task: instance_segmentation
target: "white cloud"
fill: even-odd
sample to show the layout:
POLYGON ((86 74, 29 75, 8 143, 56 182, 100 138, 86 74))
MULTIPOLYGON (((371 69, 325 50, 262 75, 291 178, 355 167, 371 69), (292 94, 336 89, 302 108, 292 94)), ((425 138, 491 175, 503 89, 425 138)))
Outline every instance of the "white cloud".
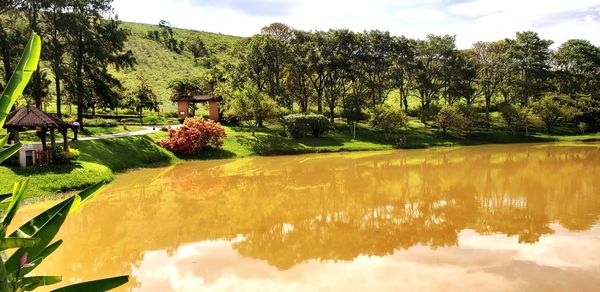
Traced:
POLYGON ((160 19, 170 20, 173 26, 243 36, 249 36, 259 32, 261 27, 273 22, 284 22, 298 29, 311 30, 326 30, 332 28, 347 28, 357 31, 372 29, 387 30, 394 34, 422 38, 428 33, 457 35, 457 45, 462 48, 468 47, 475 41, 495 40, 513 36, 517 31, 534 30, 544 37, 555 41, 555 46, 570 38, 585 38, 600 46, 600 0, 534 0, 530 1, 516 0, 477 0, 458 3, 446 0, 404 1, 382 0, 358 1, 326 0, 293 0, 287 1, 255 0, 251 3, 260 3, 255 7, 239 0, 227 0, 225 4, 212 0, 114 0, 114 7, 116 12, 122 20, 157 24, 160 19), (270 3, 275 6, 265 8, 270 3))

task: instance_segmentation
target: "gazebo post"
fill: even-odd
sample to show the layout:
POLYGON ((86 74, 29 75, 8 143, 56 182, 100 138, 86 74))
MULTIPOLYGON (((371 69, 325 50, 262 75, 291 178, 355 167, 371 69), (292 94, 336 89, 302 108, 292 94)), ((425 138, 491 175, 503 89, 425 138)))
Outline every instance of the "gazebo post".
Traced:
POLYGON ((41 138, 42 148, 44 151, 47 150, 46 139, 46 133, 47 129, 44 127, 42 127, 41 130, 41 138))
POLYGON ((11 129, 12 131, 14 143, 16 143, 20 142, 20 139, 18 129, 17 127, 14 127, 11 129))
POLYGON ((66 127, 64 128, 63 129, 63 145, 64 151, 68 151, 69 148, 68 143, 68 128, 66 127))
POLYGON ((56 141, 55 128, 50 128, 51 145, 51 149, 53 153, 54 152, 56 148, 56 141))

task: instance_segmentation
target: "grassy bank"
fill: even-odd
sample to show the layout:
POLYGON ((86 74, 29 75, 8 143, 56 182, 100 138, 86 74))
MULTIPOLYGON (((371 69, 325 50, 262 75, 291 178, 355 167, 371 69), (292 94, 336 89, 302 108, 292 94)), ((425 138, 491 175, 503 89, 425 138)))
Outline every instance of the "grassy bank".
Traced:
POLYGON ((574 133, 548 134, 534 132, 527 136, 515 135, 498 129, 488 132, 476 132, 466 135, 458 135, 444 136, 436 130, 424 127, 417 123, 411 123, 410 127, 387 139, 381 133, 368 128, 358 128, 355 139, 350 128, 343 125, 337 125, 335 131, 331 131, 321 138, 305 138, 298 141, 281 136, 282 129, 272 126, 260 130, 253 137, 248 127, 234 126, 226 127, 227 137, 222 149, 214 150, 206 150, 193 157, 175 155, 157 145, 156 141, 167 136, 167 132, 161 131, 148 135, 98 140, 73 142, 72 146, 82 151, 78 162, 69 166, 53 166, 21 168, 0 167, 0 193, 10 192, 10 183, 4 183, 27 177, 31 179, 26 197, 54 195, 58 193, 81 189, 98 181, 111 179, 116 173, 132 169, 173 164, 185 160, 235 158, 259 155, 276 155, 306 153, 375 150, 385 150, 397 148, 426 148, 430 147, 512 143, 570 141, 600 140, 600 133, 581 135, 574 133), (406 143, 397 145, 399 136, 404 136, 406 143))

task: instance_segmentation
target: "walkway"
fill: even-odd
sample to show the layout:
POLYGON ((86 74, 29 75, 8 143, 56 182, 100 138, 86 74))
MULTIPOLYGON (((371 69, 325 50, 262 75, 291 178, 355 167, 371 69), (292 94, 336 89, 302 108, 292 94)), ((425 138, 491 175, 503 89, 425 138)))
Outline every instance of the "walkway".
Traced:
MULTIPOLYGON (((94 140, 105 139, 127 137, 133 136, 144 135, 155 132, 160 131, 161 127, 164 127, 164 125, 157 125, 155 126, 142 126, 146 129, 142 130, 141 130, 126 132, 112 134, 98 135, 99 136, 81 137, 77 139, 80 141, 94 140)), ((173 128, 177 128, 181 125, 174 125, 170 127, 173 128)))

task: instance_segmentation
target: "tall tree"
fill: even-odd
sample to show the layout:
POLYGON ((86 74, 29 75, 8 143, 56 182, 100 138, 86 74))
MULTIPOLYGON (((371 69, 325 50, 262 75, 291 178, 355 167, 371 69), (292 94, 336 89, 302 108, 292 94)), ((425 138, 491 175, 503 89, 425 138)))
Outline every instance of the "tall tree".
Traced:
POLYGON ((138 115, 141 125, 143 122, 143 112, 145 109, 154 111, 158 113, 159 109, 160 103, 156 95, 149 84, 147 78, 143 75, 138 75, 138 79, 140 82, 138 88, 131 94, 130 94, 126 100, 126 107, 133 109, 138 115))
POLYGON ((421 100, 420 117, 422 122, 425 123, 425 112, 444 89, 447 84, 444 78, 451 60, 456 53, 455 42, 455 37, 447 35, 440 36, 434 35, 428 35, 426 40, 418 40, 416 46, 417 52, 414 69, 412 70, 414 87, 418 93, 417 97, 421 100))
POLYGON ((487 121, 489 125, 490 117, 489 113, 493 96, 498 92, 499 87, 506 78, 510 71, 510 61, 507 55, 507 43, 504 41, 499 41, 495 42, 478 42, 474 44, 472 50, 478 67, 476 79, 476 83, 479 88, 479 92, 485 98, 485 111, 487 121))
POLYGON ((357 55, 357 63, 355 66, 357 69, 357 74, 359 81, 364 88, 365 92, 369 98, 373 111, 379 103, 380 104, 384 102, 394 86, 392 77, 393 71, 391 70, 394 59, 392 54, 394 42, 392 37, 389 33, 375 30, 362 33, 360 39, 360 45, 357 55))
MULTIPOLYGON (((85 98, 95 95, 94 90, 100 88, 112 90, 118 88, 109 84, 99 86, 97 82, 113 81, 108 70, 110 65, 119 69, 132 66, 135 62, 132 52, 123 50, 129 32, 119 27, 120 22, 111 16, 111 0, 75 0, 72 5, 71 20, 68 30, 67 49, 72 60, 68 67, 69 72, 67 80, 67 88, 76 99, 77 107, 77 120, 83 127, 83 114, 85 107, 85 98), (108 15, 108 19, 104 18, 108 15)), ((101 97, 106 95, 96 94, 101 97)))
POLYGON ((550 86, 548 82, 551 75, 550 69, 551 53, 549 47, 553 42, 549 40, 545 40, 540 38, 537 33, 530 31, 516 33, 516 38, 507 40, 509 45, 508 50, 509 55, 516 67, 516 74, 513 78, 514 87, 516 96, 520 101, 522 105, 526 105, 531 99, 541 97, 544 92, 548 90, 550 86))
POLYGON ((570 95, 572 98, 576 98, 580 95, 591 95, 600 93, 600 48, 595 46, 586 40, 577 39, 573 39, 566 42, 560 46, 555 55, 555 59, 557 70, 557 78, 556 83, 559 93, 570 95))
POLYGON ((403 37, 396 37, 393 44, 392 53, 393 60, 392 67, 392 75, 394 86, 398 89, 400 97, 400 108, 404 107, 404 112, 408 112, 408 97, 412 88, 414 74, 412 74, 415 64, 415 57, 416 53, 415 48, 415 41, 403 37))
POLYGON ((71 0, 44 0, 44 16, 42 19, 44 26, 43 34, 47 40, 45 46, 47 49, 43 50, 42 57, 49 61, 54 77, 56 112, 60 119, 62 115, 61 109, 62 103, 62 82, 64 79, 65 62, 64 61, 65 56, 66 36, 71 18, 67 11, 71 0))
POLYGON ((358 46, 356 34, 346 29, 332 30, 326 33, 325 45, 327 53, 325 56, 325 80, 324 97, 329 109, 329 118, 332 123, 335 117, 335 109, 338 104, 339 100, 344 100, 347 96, 354 80, 353 61, 355 57, 356 50, 358 46))

